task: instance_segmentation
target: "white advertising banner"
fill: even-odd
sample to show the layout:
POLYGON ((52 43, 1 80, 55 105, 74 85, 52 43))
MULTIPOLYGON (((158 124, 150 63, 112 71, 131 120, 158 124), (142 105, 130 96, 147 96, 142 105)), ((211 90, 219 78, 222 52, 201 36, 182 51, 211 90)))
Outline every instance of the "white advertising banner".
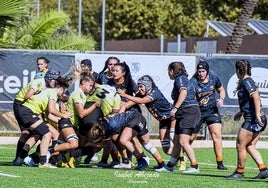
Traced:
POLYGON ((81 54, 77 53, 79 54, 75 54, 75 59, 76 63, 80 63, 84 59, 91 59, 92 63, 93 70, 96 72, 100 72, 104 68, 106 59, 111 56, 115 56, 120 59, 120 62, 126 62, 129 67, 130 68, 133 80, 137 81, 141 76, 146 75, 150 75, 154 80, 157 86, 162 92, 169 101, 172 102, 171 97, 171 91, 173 87, 173 81, 169 79, 168 72, 168 66, 171 62, 176 61, 183 62, 188 73, 190 78, 195 73, 196 57, 194 56, 170 56, 148 55, 126 55, 104 54, 81 54))

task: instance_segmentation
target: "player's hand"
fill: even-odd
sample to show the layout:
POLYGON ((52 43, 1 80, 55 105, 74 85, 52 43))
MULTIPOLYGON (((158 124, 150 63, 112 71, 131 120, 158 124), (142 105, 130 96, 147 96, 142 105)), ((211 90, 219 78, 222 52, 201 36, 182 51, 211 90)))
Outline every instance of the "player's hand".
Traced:
POLYGON ((256 120, 255 120, 258 125, 263 126, 265 125, 263 123, 260 116, 256 116, 256 120))
POLYGON ((100 107, 101 105, 101 101, 97 101, 94 103, 95 107, 100 107))
POLYGON ((243 114, 242 112, 237 112, 239 113, 236 113, 234 117, 234 121, 239 121, 243 114))
POLYGON ((222 107, 223 105, 223 100, 224 99, 221 98, 217 99, 217 105, 218 107, 222 107))
POLYGON ((126 95, 125 90, 119 89, 118 88, 117 93, 122 97, 124 97, 126 95))
POLYGON ((70 118, 72 115, 72 113, 65 111, 67 112, 63 113, 63 118, 70 118))

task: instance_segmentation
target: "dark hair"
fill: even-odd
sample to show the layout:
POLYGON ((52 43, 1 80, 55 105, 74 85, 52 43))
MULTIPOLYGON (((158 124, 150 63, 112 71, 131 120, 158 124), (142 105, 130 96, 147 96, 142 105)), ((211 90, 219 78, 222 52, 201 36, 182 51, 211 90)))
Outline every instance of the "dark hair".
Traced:
POLYGON ((81 66, 84 66, 88 68, 90 70, 88 71, 92 71, 92 63, 90 59, 83 59, 80 63, 81 66))
POLYGON ((37 63, 39 59, 40 60, 44 60, 48 65, 49 61, 47 58, 43 57, 38 57, 36 61, 37 63))
POLYGON ((120 63, 120 61, 117 57, 111 56, 110 58, 109 56, 105 62, 105 65, 103 69, 100 73, 105 72, 105 71, 108 67, 108 65, 111 59, 112 61, 113 59, 117 61, 117 63, 120 63))
POLYGON ((173 70, 173 76, 174 78, 180 75, 183 75, 188 76, 188 74, 183 63, 182 62, 174 61, 176 62, 171 62, 168 67, 169 72, 171 70, 173 70))
POLYGON ((197 65, 196 67, 196 71, 192 77, 196 78, 197 80, 198 78, 198 70, 201 69, 205 69, 207 71, 207 75, 206 76, 208 75, 209 71, 209 66, 207 62, 203 60, 200 60, 197 65))
POLYGON ((122 71, 124 74, 124 79, 125 87, 127 90, 132 87, 132 78, 129 66, 125 63, 127 62, 120 62, 122 63, 118 63, 113 66, 120 66, 122 70, 122 71))
POLYGON ((87 136, 89 141, 93 141, 95 143, 100 141, 105 137, 105 133, 103 124, 99 122, 93 122, 93 124, 91 128, 88 132, 87 136))
POLYGON ((245 60, 240 60, 236 62, 235 66, 236 70, 238 70, 241 75, 243 76, 247 74, 247 75, 251 76, 251 65, 249 61, 245 60))
POLYGON ((67 77, 65 77, 59 76, 56 81, 56 87, 63 87, 68 88, 69 86, 69 82, 68 84, 69 80, 67 77))

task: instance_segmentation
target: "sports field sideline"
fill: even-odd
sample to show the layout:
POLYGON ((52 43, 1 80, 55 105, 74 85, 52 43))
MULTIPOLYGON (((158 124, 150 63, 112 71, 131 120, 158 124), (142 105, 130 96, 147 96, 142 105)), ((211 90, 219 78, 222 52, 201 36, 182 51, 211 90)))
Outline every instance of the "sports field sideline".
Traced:
MULTIPOLYGON (((196 148, 211 148, 213 147, 213 143, 212 140, 195 140, 193 143, 193 147, 196 148)), ((4 136, 0 137, 0 145, 13 145, 17 144, 17 141, 19 137, 9 137, 4 136)), ((223 139, 223 147, 226 148, 235 148, 235 141, 224 141, 223 139)), ((257 148, 266 149, 268 149, 268 141, 258 141, 257 146, 257 148)), ((158 139, 152 139, 151 141, 153 142, 154 146, 159 147, 161 147, 160 142, 158 139)))

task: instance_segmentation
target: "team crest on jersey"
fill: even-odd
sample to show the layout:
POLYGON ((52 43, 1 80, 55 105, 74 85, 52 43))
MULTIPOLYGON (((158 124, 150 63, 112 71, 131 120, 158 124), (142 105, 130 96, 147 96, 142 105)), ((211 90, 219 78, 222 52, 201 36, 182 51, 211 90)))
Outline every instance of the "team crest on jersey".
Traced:
POLYGON ((132 72, 136 73, 140 71, 140 62, 132 62, 131 64, 131 68, 132 72))

